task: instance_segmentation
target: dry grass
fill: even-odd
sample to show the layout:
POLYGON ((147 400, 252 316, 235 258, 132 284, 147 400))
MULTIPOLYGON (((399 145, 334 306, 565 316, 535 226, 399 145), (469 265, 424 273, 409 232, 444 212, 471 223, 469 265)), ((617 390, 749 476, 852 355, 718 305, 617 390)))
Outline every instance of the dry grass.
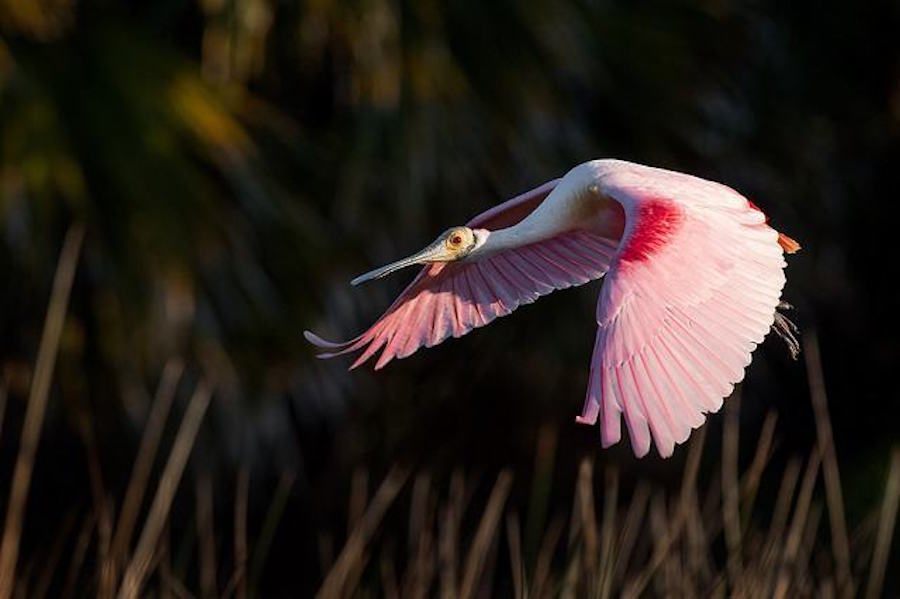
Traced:
MULTIPOLYGON (((482 503, 477 481, 456 470, 445 487, 425 472, 412 474, 400 465, 390 470, 369 498, 370 478, 363 468, 353 475, 347 513, 347 538, 335 551, 334 535, 323 527, 320 543, 322 570, 319 598, 358 596, 471 598, 510 595, 518 598, 549 597, 730 596, 757 597, 882 595, 900 502, 900 448, 893 451, 883 497, 856 529, 849 533, 816 336, 806 337, 805 350, 818 443, 806 459, 791 458, 781 472, 769 472, 777 417, 769 413, 758 435, 756 450, 744 471, 739 469, 739 396, 726 402, 719 473, 701 487, 700 468, 708 427, 696 431, 689 446, 679 489, 669 492, 643 480, 625 492, 616 466, 597 467, 590 456, 581 461, 569 513, 548 516, 558 435, 550 426, 538 433, 531 483, 525 521, 520 520, 512 471, 502 470, 482 503), (781 479, 773 508, 761 514, 755 508, 764 474, 781 479), (407 526, 400 526, 397 503, 407 503, 407 526), (824 504, 815 490, 822 470, 824 504), (826 515, 829 535, 822 531, 826 515)), ((115 500, 104 487, 96 448, 89 429, 84 435, 94 504, 85 514, 76 508, 62 517, 56 535, 22 566, 18 557, 30 481, 48 397, 57 348, 83 233, 74 228, 64 244, 48 312, 10 489, 0 557, 0 598, 35 596, 174 597, 213 596, 254 597, 294 481, 293 472, 283 473, 257 537, 248 539, 250 480, 246 467, 239 470, 234 492, 233 539, 230 546, 216 529, 214 481, 202 473, 194 479, 194 528, 185 537, 196 546, 195 581, 173 564, 169 548, 172 506, 212 395, 212 387, 203 381, 194 390, 158 481, 153 486, 152 471, 183 366, 174 359, 165 367, 116 520, 115 500), (142 519, 141 507, 152 492, 152 503, 142 519), (135 529, 141 531, 133 550, 131 540, 135 529), (90 546, 96 546, 97 559, 89 558, 90 546)), ((4 412, 5 392, 0 387, 0 420, 4 412)))
POLYGON ((892 453, 892 459, 883 502, 879 520, 878 529, 866 595, 867 598, 874 598, 879 596, 883 588, 884 580, 893 533, 896 522, 898 506, 900 502, 900 448, 896 448, 892 453))
MULTIPOLYGON (((412 497, 425 492, 429 497, 412 501, 410 521, 415 522, 418 538, 411 543, 418 553, 405 556, 406 570, 398 578, 417 584, 397 587, 394 555, 382 556, 382 576, 344 576, 346 572, 369 568, 359 535, 354 532, 341 555, 356 557, 356 562, 343 560, 329 571, 319 597, 379 596, 429 596, 438 591, 442 597, 487 597, 499 594, 517 597, 636 597, 645 595, 775 597, 857 595, 862 589, 846 586, 870 573, 866 596, 880 597, 900 495, 900 450, 895 451, 880 512, 877 540, 839 550, 820 533, 823 509, 815 494, 824 452, 818 445, 804 463, 792 459, 785 468, 772 517, 765 519, 751 513, 760 477, 772 445, 772 417, 764 425, 751 467, 737 474, 735 447, 724 443, 722 486, 712 485, 705 492, 718 508, 705 511, 698 500, 697 476, 705 436, 702 428, 692 440, 680 490, 674 497, 641 483, 625 502, 618 501, 619 472, 609 465, 604 472, 603 501, 595 499, 594 465, 589 458, 581 463, 565 547, 558 542, 566 532, 559 519, 550 523, 535 562, 523 558, 520 535, 521 523, 514 507, 503 508, 512 480, 508 472, 501 473, 486 504, 476 533, 470 539, 458 525, 463 519, 453 485, 445 497, 413 484, 412 497), (420 517, 414 513, 422 502, 434 506, 442 518, 420 517), (841 572, 843 555, 854 555, 857 571, 841 572), (502 547, 501 539, 505 539, 506 559, 495 559, 502 547), (453 556, 463 556, 466 566, 460 571, 453 556), (507 534, 501 535, 498 524, 505 521, 507 534), (437 536, 442 541, 436 546, 430 541, 437 536)), ((385 499, 376 497, 366 511, 385 512, 385 499)), ((854 537, 862 539, 874 537, 861 529, 854 537)), ((846 525, 843 513, 828 518, 846 525)), ((730 426, 724 427, 726 435, 736 434, 730 426)), ((369 550, 377 552, 380 546, 374 542, 369 550)))
POLYGON ((34 379, 31 386, 19 447, 19 452, 12 478, 6 516, 0 549, 0 599, 7 599, 12 594, 27 497, 48 399, 49 391, 68 304, 69 296, 74 278, 84 234, 83 226, 75 225, 66 235, 56 272, 35 367, 34 379))
POLYGON ((184 368, 179 360, 170 360, 163 370, 158 390, 153 401, 140 443, 116 527, 116 533, 112 542, 112 558, 118 563, 124 562, 143 499, 168 414, 176 393, 176 387, 184 368))
POLYGON ((138 595, 146 577, 157 548, 160 535, 167 520, 173 499, 202 420, 211 397, 211 389, 205 384, 201 382, 191 399, 172 447, 167 463, 160 480, 135 551, 126 570, 118 594, 119 599, 129 599, 138 595))
MULTIPOLYGON (((410 485, 408 470, 392 468, 370 499, 363 484, 353 485, 348 505, 352 527, 335 560, 327 559, 318 596, 453 597, 639 597, 644 595, 786 597, 840 593, 836 551, 824 537, 820 525, 826 516, 815 490, 824 458, 818 445, 806 460, 792 459, 784 469, 774 508, 768 518, 752 513, 757 488, 772 442, 769 426, 764 426, 751 466, 737 474, 732 450, 725 443, 721 484, 715 479, 704 489, 698 488, 698 473, 706 436, 701 428, 691 441, 680 488, 672 494, 643 481, 623 495, 615 465, 599 470, 588 457, 580 465, 569 522, 555 516, 543 527, 535 555, 529 559, 524 549, 521 520, 517 508, 508 503, 514 480, 509 470, 500 472, 485 503, 475 501, 477 483, 457 471, 444 494, 421 472, 410 485), (405 491, 409 496, 406 552, 396 552, 397 528, 386 528, 385 518, 396 524, 396 504, 405 491), (470 530, 463 523, 477 523, 470 530)), ((213 490, 209 478, 195 481, 196 596, 253 596, 292 482, 290 474, 283 477, 256 542, 248 543, 246 525, 248 478, 244 472, 235 488, 234 544, 217 543, 211 515, 213 490), (220 579, 217 564, 227 563, 234 568, 220 579), (215 552, 218 547, 231 547, 233 561, 215 552)), ((173 573, 164 539, 173 495, 210 392, 202 386, 194 395, 163 474, 134 552, 129 552, 118 597, 142 596, 143 589, 165 597, 195 597, 188 583, 173 573)), ((92 509, 76 527, 75 513, 65 519, 41 572, 19 571, 17 585, 23 596, 37 596, 57 587, 65 597, 84 595, 84 589, 104 590, 103 573, 117 564, 96 564, 96 573, 82 572, 89 543, 99 537, 96 514, 92 509), (72 551, 61 555, 62 545, 71 543, 72 551)), ((882 502, 873 509, 878 528, 850 534, 851 580, 867 580, 865 596, 881 597, 900 497, 900 452, 894 452, 882 502)), ((850 588, 850 595, 862 594, 863 588, 850 588)))

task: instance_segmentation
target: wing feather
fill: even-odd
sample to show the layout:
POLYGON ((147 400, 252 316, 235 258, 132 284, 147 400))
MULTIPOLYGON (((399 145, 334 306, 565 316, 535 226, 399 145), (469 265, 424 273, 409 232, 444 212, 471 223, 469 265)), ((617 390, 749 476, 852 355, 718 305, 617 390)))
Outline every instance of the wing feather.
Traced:
POLYGON ((542 265, 550 274, 551 278, 555 281, 559 281, 564 285, 571 285, 569 281, 571 277, 566 268, 560 264, 560 259, 552 253, 548 251, 540 245, 534 245, 522 252, 522 255, 530 255, 533 260, 539 261, 542 265))
MULTIPOLYGON (((393 359, 409 356, 421 347, 432 347, 451 337, 459 337, 555 290, 582 284, 603 276, 609 268, 617 242, 591 232, 574 229, 525 247, 504 251, 480 260, 426 266, 380 318, 363 334, 345 343, 332 343, 306 331, 307 340, 327 351, 319 357, 329 357, 362 350, 350 368, 357 367, 376 355, 375 369, 381 369, 393 359)), ((556 186, 557 181, 552 181, 471 219, 469 226, 492 230, 513 225, 534 210, 556 186)))
POLYGON ((613 371, 600 368, 599 372, 601 395, 600 403, 603 416, 601 428, 601 442, 604 447, 608 447, 619 441, 621 434, 621 416, 624 412, 624 407, 615 392, 613 383, 615 376, 613 371))
POLYGON ((633 449, 638 456, 648 452, 651 438, 661 456, 668 456, 705 418, 706 413, 717 411, 743 375, 755 348, 770 330, 785 281, 783 252, 776 232, 767 225, 764 216, 736 192, 724 186, 677 173, 633 165, 601 179, 603 192, 623 204, 627 226, 612 261, 599 299, 597 313, 598 330, 585 404, 579 422, 594 423, 599 418, 604 446, 620 441, 619 415, 624 415, 633 449))
POLYGON ((670 420, 666 416, 663 402, 653 401, 658 395, 649 388, 651 377, 641 369, 642 363, 639 352, 627 363, 623 367, 631 377, 627 381, 629 392, 640 405, 648 423, 648 427, 651 432, 661 452, 672 451, 675 445, 673 430, 670 420))
MULTIPOLYGON (((628 364, 624 364, 612 371, 616 382, 615 389, 619 399, 619 403, 623 408, 626 422, 636 455, 643 456, 648 452, 651 444, 651 437, 650 424, 644 410, 638 403, 638 396, 632 392, 632 380, 626 380, 628 364)), ((656 434, 658 443, 665 443, 665 437, 657 429, 656 434)))
POLYGON ((659 359, 657 347, 651 345, 647 347, 645 354, 645 361, 648 371, 656 373, 655 383, 659 391, 658 397, 666 397, 671 398, 671 411, 675 419, 685 428, 684 439, 676 439, 679 443, 683 442, 689 434, 691 429, 696 428, 704 422, 702 414, 685 392, 684 387, 677 382, 671 375, 669 366, 659 359))
POLYGON ((548 294, 554 290, 551 279, 541 270, 528 263, 522 254, 516 253, 511 253, 506 257, 506 262, 509 266, 510 270, 517 272, 524 282, 524 284, 534 289, 534 297, 548 294))

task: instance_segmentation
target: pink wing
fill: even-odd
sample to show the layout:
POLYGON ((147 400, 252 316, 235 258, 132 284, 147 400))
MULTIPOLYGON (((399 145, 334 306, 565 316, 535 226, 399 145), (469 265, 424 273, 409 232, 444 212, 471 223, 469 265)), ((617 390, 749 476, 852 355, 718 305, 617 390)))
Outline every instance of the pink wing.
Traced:
POLYGON ((585 404, 579 422, 594 424, 599 416, 602 442, 605 447, 621 440, 620 421, 623 413, 636 456, 648 453, 652 438, 660 455, 666 457, 704 421, 706 412, 715 412, 743 376, 753 351, 770 329, 785 281, 783 256, 778 233, 766 224, 765 216, 731 188, 683 174, 634 165, 601 180, 604 191, 623 205, 626 216, 626 230, 601 292, 597 312, 598 328, 585 404))
MULTIPOLYGON (((479 261, 427 265, 376 323, 358 337, 343 343, 328 342, 308 331, 304 333, 309 342, 329 351, 319 355, 323 358, 363 350, 351 367, 359 366, 381 350, 375 368, 380 369, 392 359, 407 357, 422 346, 432 347, 450 336, 459 337, 554 290, 582 284, 604 276, 619 242, 585 230, 573 230, 536 244, 500 253, 479 261)), ((559 181, 554 180, 482 213, 466 224, 470 227, 494 230, 511 226, 520 221, 545 199, 559 181)))

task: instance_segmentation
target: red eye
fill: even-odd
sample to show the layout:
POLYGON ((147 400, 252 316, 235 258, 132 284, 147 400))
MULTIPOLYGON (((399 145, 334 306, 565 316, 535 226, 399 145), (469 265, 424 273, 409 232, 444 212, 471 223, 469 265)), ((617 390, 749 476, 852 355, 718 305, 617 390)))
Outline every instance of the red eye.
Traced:
POLYGON ((461 236, 457 235, 452 237, 451 241, 454 245, 458 245, 462 243, 462 239, 461 236))

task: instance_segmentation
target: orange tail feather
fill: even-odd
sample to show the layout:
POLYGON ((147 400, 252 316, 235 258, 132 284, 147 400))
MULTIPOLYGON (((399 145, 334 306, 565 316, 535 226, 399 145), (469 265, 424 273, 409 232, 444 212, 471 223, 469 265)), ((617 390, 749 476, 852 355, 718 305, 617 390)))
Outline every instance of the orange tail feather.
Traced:
POLYGON ((791 254, 795 253, 802 248, 799 243, 793 239, 782 233, 779 233, 778 240, 779 245, 781 246, 786 253, 791 254))

